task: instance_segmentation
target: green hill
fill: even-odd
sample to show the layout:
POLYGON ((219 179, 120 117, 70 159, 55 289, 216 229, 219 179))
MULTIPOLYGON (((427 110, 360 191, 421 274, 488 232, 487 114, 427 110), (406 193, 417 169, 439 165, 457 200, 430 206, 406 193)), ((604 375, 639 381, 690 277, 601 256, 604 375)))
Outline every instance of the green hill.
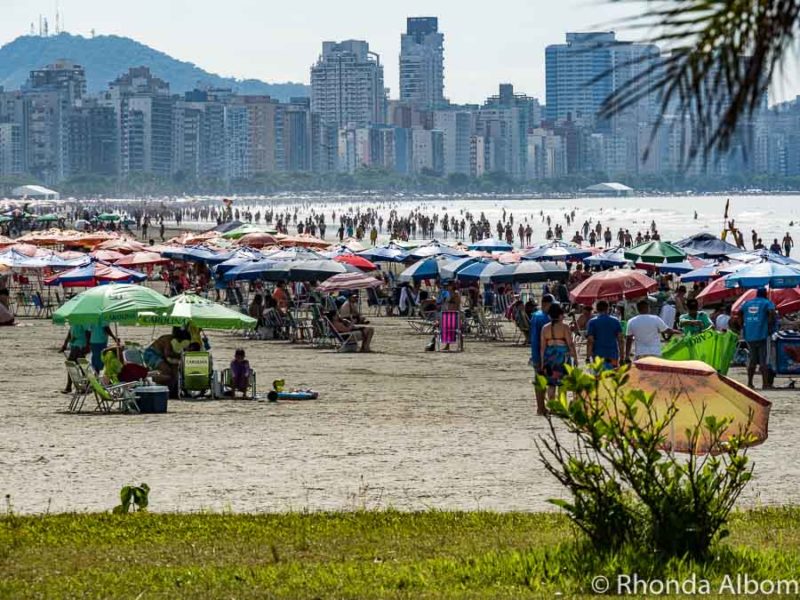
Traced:
POLYGON ((131 67, 146 66, 157 76, 169 82, 173 93, 182 93, 198 87, 232 88, 240 94, 267 94, 280 100, 287 100, 291 96, 308 96, 308 86, 297 83, 268 83, 254 79, 239 80, 210 73, 191 63, 177 60, 164 53, 129 38, 110 35, 90 38, 64 33, 51 37, 22 36, 0 48, 0 85, 7 90, 18 89, 27 79, 30 70, 42 67, 59 59, 69 59, 85 67, 89 92, 94 93, 106 89, 109 83, 131 67))

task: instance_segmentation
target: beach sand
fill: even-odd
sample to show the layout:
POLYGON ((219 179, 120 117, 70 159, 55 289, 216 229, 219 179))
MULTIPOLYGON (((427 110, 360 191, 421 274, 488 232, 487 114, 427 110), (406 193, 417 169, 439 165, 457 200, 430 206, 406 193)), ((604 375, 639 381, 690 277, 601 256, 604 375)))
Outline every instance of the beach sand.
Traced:
MULTIPOLYGON (((217 368, 228 364, 237 345, 244 347, 265 393, 275 378, 284 378, 289 386, 309 385, 321 393, 318 401, 272 403, 240 400, 170 401, 168 415, 65 414, 69 399, 58 392, 66 382, 62 355, 57 351, 66 331, 45 320, 22 320, 20 326, 2 329, 2 360, 0 378, 0 494, 8 494, 16 512, 107 510, 116 505, 121 485, 145 482, 151 486, 151 511, 282 511, 393 508, 404 510, 438 509, 548 510, 547 499, 561 494, 559 487, 539 463, 534 441, 546 431, 546 420, 535 416, 527 347, 514 346, 510 324, 506 342, 467 342, 464 353, 430 353, 422 351, 429 338, 414 334, 402 318, 380 318, 372 354, 344 354, 283 342, 241 340, 226 333, 210 333, 217 368)), ((800 391, 782 389, 766 393, 773 404, 769 441, 752 452, 757 474, 741 505, 799 503, 800 499, 800 467, 794 457, 800 438, 800 409, 795 405, 800 391)), ((147 343, 153 334, 152 328, 120 328, 123 339, 147 343)))

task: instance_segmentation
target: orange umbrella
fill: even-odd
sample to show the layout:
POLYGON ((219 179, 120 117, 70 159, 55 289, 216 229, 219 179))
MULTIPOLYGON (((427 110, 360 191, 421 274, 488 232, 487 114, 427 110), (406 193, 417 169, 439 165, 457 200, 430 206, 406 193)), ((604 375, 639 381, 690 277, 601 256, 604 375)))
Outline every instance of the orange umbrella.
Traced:
POLYGON ((132 239, 119 238, 117 239, 111 239, 104 242, 95 247, 95 250, 113 250, 125 254, 129 254, 135 252, 140 252, 146 250, 146 246, 140 242, 132 239))
POLYGON ((260 248, 277 244, 278 240, 272 235, 267 233, 262 233, 254 232, 252 233, 246 234, 237 240, 237 245, 255 248, 260 248))
MULTIPOLYGON (((707 453, 714 450, 710 445, 710 441, 701 432, 693 449, 686 433, 687 429, 692 430, 707 416, 730 420, 727 431, 722 435, 722 442, 741 433, 748 433, 754 436, 753 446, 764 442, 768 436, 768 423, 771 403, 759 394, 734 380, 719 374, 711 366, 699 361, 669 361, 661 358, 647 357, 634 362, 629 374, 627 390, 640 389, 648 393, 656 393, 654 409, 657 416, 661 417, 673 401, 678 410, 668 432, 664 448, 679 452, 707 453)), ((645 410, 640 409, 638 414, 646 419, 645 410)))
POLYGON ((330 242, 311 236, 303 234, 294 236, 282 235, 278 234, 276 237, 280 245, 284 247, 291 247, 295 246, 304 247, 312 247, 325 248, 330 246, 330 242))
POLYGON ((90 256, 98 260, 108 262, 115 262, 123 258, 125 256, 121 253, 113 250, 97 250, 90 252, 90 256))

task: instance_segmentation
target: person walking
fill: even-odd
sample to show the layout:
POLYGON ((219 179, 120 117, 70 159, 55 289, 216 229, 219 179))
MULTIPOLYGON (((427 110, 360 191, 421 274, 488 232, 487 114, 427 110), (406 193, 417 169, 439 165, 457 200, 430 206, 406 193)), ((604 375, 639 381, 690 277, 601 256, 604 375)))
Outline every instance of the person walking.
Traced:
POLYGON ((638 315, 629 320, 627 324, 625 354, 626 363, 630 361, 631 353, 635 346, 634 360, 648 356, 661 356, 661 345, 663 337, 677 332, 672 329, 657 315, 649 314, 650 307, 647 299, 642 299, 637 304, 638 315))
MULTIPOLYGON (((541 299, 541 308, 532 314, 530 320, 529 330, 531 353, 530 363, 534 370, 534 376, 544 374, 542 367, 541 354, 541 330, 550 322, 549 311, 554 302, 554 297, 549 294, 544 294, 541 299)), ((537 415, 544 415, 546 411, 545 400, 545 390, 540 390, 537 385, 535 392, 537 411, 537 415)))
POLYGON ((771 379, 768 366, 768 342, 770 334, 774 327, 776 320, 776 312, 775 305, 768 299, 766 288, 759 288, 756 297, 744 303, 741 308, 740 317, 742 321, 742 329, 743 339, 747 344, 749 352, 749 360, 747 369, 748 387, 754 388, 753 382, 756 366, 759 366, 762 379, 762 387, 767 390, 771 385, 771 379))
POLYGON ((783 248, 785 256, 789 258, 791 250, 793 248, 794 244, 793 240, 789 232, 787 231, 782 241, 783 248))
POLYGON ((621 357, 624 351, 624 341, 621 323, 618 319, 608 314, 609 308, 608 301, 601 300, 596 303, 596 315, 589 320, 586 330, 587 334, 587 346, 586 363, 591 362, 596 358, 601 358, 604 362, 604 367, 610 369, 617 368, 621 357))

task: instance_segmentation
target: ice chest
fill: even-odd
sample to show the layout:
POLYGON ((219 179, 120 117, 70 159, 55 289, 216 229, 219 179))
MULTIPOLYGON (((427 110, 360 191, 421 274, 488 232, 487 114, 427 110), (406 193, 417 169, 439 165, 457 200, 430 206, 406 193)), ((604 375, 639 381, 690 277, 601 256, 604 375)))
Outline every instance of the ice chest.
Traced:
POLYGON ((141 413, 166 413, 168 404, 169 390, 168 386, 144 386, 133 389, 141 413))

